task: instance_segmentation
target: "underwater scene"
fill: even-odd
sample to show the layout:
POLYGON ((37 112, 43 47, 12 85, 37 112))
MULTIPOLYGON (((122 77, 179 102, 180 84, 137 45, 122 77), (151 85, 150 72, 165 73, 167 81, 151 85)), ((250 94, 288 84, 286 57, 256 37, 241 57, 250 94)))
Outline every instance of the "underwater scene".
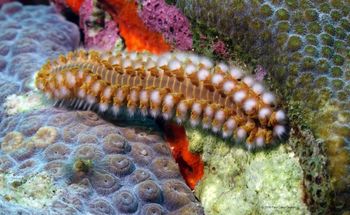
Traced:
POLYGON ((313 214, 350 215, 350 0, 24 0, 20 1, 0 0, 0 215, 258 215, 302 215, 313 214))

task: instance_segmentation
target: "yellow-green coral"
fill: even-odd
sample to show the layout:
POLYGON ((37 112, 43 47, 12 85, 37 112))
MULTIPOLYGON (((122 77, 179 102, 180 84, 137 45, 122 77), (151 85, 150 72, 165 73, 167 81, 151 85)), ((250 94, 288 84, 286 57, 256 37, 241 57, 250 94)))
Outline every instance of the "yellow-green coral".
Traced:
POLYGON ((339 193, 349 192, 350 183, 349 174, 350 116, 349 112, 350 104, 350 22, 349 18, 350 10, 350 3, 346 0, 314 1, 302 0, 271 0, 261 1, 249 0, 211 1, 193 0, 187 1, 181 0, 176 3, 190 17, 196 22, 205 23, 214 28, 225 36, 230 36, 233 42, 231 46, 234 52, 246 52, 250 56, 242 55, 243 60, 248 63, 261 64, 269 70, 268 77, 272 87, 278 91, 290 109, 289 115, 293 125, 302 125, 311 129, 316 137, 324 140, 330 162, 329 166, 332 183, 337 193, 336 198, 340 197, 339 193))
POLYGON ((14 94, 7 97, 5 102, 4 105, 5 111, 8 115, 12 115, 17 114, 23 112, 34 111, 32 110, 44 108, 45 105, 43 101, 43 97, 37 93, 35 92, 30 91, 30 92, 20 95, 18 95, 14 94))
POLYGON ((23 141, 23 137, 22 133, 15 131, 14 131, 6 134, 1 144, 1 150, 7 153, 15 151, 20 148, 23 147, 24 143, 23 141))
POLYGON ((218 138, 204 134, 195 129, 188 129, 187 133, 191 144, 190 148, 198 150, 203 150, 202 158, 205 163, 205 176, 197 186, 195 191, 205 209, 207 214, 248 214, 309 214, 308 207, 303 203, 304 196, 304 192, 302 184, 303 178, 303 173, 297 157, 293 153, 288 145, 281 145, 276 148, 269 150, 269 152, 263 151, 252 153, 248 152, 242 148, 232 146, 219 140, 218 138))
POLYGON ((31 141, 34 146, 38 148, 44 148, 53 143, 54 143, 58 135, 57 128, 48 126, 43 126, 45 127, 41 127, 32 138, 31 141))
POLYGON ((56 195, 59 194, 59 190, 54 186, 53 182, 53 178, 45 172, 41 172, 30 176, 22 177, 17 176, 11 173, 0 174, 0 196, 7 201, 12 203, 16 203, 23 206, 28 206, 34 208, 43 208, 50 204, 54 200, 56 195))

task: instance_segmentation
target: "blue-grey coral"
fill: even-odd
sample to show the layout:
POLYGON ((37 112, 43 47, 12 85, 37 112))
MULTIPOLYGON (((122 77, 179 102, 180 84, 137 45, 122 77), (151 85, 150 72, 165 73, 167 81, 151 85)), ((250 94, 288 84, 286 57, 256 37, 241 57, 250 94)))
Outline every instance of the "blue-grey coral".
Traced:
MULTIPOLYGON (((46 59, 54 57, 60 53, 64 53, 73 50, 78 47, 80 39, 80 34, 77 26, 67 21, 60 15, 55 12, 54 8, 45 6, 23 6, 19 1, 2 5, 0 12, 0 80, 0 116, 3 115, 4 109, 3 105, 7 96, 29 90, 29 84, 35 71, 40 68, 41 64, 45 62, 46 59)), ((4 118, 0 117, 0 121, 4 118)))
MULTIPOLYGON (((183 180, 178 168, 170 153, 166 154, 153 148, 155 146, 159 148, 168 147, 165 141, 153 134, 142 133, 137 142, 127 139, 125 134, 135 133, 133 128, 126 127, 122 128, 99 119, 103 124, 105 129, 111 128, 115 131, 115 135, 107 133, 98 135, 94 133, 95 126, 88 126, 86 132, 96 137, 99 143, 89 143, 79 142, 79 137, 73 142, 65 142, 63 130, 71 124, 56 126, 52 123, 52 119, 58 117, 63 113, 69 113, 72 125, 82 117, 87 125, 96 122, 95 113, 84 111, 69 112, 61 109, 49 108, 36 111, 9 116, 7 123, 14 121, 19 124, 36 115, 41 115, 40 127, 36 128, 34 132, 28 135, 21 133, 14 127, 0 131, 0 175, 14 174, 23 181, 40 173, 46 173, 52 182, 53 189, 60 190, 50 198, 47 198, 45 204, 33 209, 28 205, 21 205, 27 210, 33 213, 56 213, 62 209, 65 213, 82 214, 92 211, 109 211, 113 214, 124 213, 133 213, 138 214, 148 203, 158 203, 162 211, 170 212, 179 210, 191 203, 198 204, 194 196, 183 180), (117 140, 121 147, 115 151, 105 150, 105 145, 100 143, 110 143, 117 140), (67 191, 72 187, 86 190, 86 195, 81 197, 79 192, 67 191), (57 129, 57 134, 54 139, 47 127, 57 129), (36 136, 44 131, 49 132, 39 138, 36 136), (8 141, 6 146, 7 150, 3 150, 4 140, 8 141), (22 145, 20 149, 16 148, 19 141, 22 145), (94 203, 94 198, 101 201, 94 203), (147 140, 147 144, 142 140, 147 140), (101 204, 101 208, 96 207, 101 204)), ((0 192, 0 203, 9 202, 7 209, 16 208, 10 204, 20 201, 14 193, 7 193, 7 198, 0 192)), ((198 214, 202 213, 202 208, 198 205, 198 214)), ((8 184, 3 190, 9 189, 8 184)))

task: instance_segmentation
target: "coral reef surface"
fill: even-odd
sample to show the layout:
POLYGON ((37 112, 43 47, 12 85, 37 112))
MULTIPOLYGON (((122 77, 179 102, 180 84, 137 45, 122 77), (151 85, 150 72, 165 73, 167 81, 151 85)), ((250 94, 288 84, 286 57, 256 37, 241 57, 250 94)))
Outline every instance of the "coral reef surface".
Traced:
POLYGON ((151 214, 155 212, 159 213, 180 214, 202 214, 203 212, 194 195, 182 178, 178 166, 172 157, 170 149, 165 141, 157 134, 128 127, 120 127, 105 121, 95 113, 88 111, 69 111, 52 108, 48 108, 31 112, 14 115, 7 118, 0 125, 0 206, 3 211, 7 211, 11 214, 16 213, 20 210, 35 214, 39 213, 48 214, 84 214, 88 213, 97 214, 151 214))
POLYGON ((84 47, 88 49, 93 48, 95 49, 108 51, 118 49, 121 38, 120 40, 118 33, 119 33, 117 25, 106 12, 103 11, 98 1, 94 0, 84 0, 79 10, 79 24, 84 33, 84 47))
POLYGON ((159 32, 163 34, 167 41, 174 45, 175 49, 178 49, 183 51, 192 49, 192 37, 189 20, 174 6, 170 6, 163 0, 140 0, 141 8, 139 14, 145 24, 151 29, 155 31, 159 32))
POLYGON ((193 129, 187 129, 187 133, 191 144, 190 146, 193 151, 203 152, 202 156, 203 160, 206 164, 204 177, 196 187, 195 192, 205 209, 206 214, 310 214, 306 204, 304 203, 303 172, 297 157, 288 145, 280 145, 276 149, 251 153, 239 147, 233 147, 215 137, 193 129))

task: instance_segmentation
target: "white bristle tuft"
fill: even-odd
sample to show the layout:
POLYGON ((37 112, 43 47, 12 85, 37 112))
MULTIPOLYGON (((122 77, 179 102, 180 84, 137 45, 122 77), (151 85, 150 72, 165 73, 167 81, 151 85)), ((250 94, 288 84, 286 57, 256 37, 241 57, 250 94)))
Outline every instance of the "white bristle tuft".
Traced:
POLYGON ((119 113, 120 109, 120 107, 116 105, 113 105, 112 108, 113 114, 116 115, 119 113))
POLYGON ((131 107, 127 108, 128 115, 131 117, 134 116, 135 112, 135 108, 134 107, 131 107))
POLYGON ((213 116, 214 112, 213 108, 211 106, 207 106, 205 109, 205 115, 207 115, 209 117, 213 116))
POLYGON ((112 88, 109 86, 107 86, 103 91, 103 96, 108 99, 109 98, 111 97, 112 93, 112 88))
POLYGON ((197 119, 190 119, 190 123, 192 127, 196 127, 199 123, 199 120, 197 119))
POLYGON ((108 59, 109 63, 112 65, 120 65, 121 60, 118 56, 118 58, 116 57, 112 57, 108 59))
POLYGON ((122 66, 123 68, 127 68, 131 67, 132 63, 129 59, 127 59, 123 61, 122 66))
POLYGON ((103 52, 100 56, 102 60, 108 60, 110 56, 108 52, 103 52))
POLYGON ((132 65, 134 69, 139 69, 143 67, 143 64, 140 62, 138 61, 132 64, 132 65))
POLYGON ((68 96, 70 92, 65 86, 61 86, 60 90, 60 94, 63 98, 64 97, 68 96))
POLYGON ((192 106, 192 111, 198 114, 200 114, 202 112, 202 108, 200 104, 198 103, 194 103, 192 106))
POLYGON ((279 122, 281 122, 285 120, 286 119, 286 115, 285 114, 282 110, 278 110, 276 113, 276 120, 279 122))
POLYGON ((213 65, 213 64, 211 60, 205 57, 201 57, 199 60, 199 63, 203 65, 204 67, 208 69, 214 66, 213 65))
POLYGON ((100 103, 99 105, 99 109, 101 112, 105 112, 108 108, 108 104, 104 103, 100 103))
POLYGON ((217 66, 221 69, 220 70, 226 73, 228 70, 229 69, 227 65, 223 63, 219 63, 217 66))
POLYGON ((80 98, 84 98, 86 94, 85 90, 80 88, 78 91, 78 97, 80 98))
POLYGON ((156 62, 158 61, 159 56, 155 55, 151 54, 153 55, 150 55, 151 60, 155 63, 156 62))
POLYGON ((171 71, 180 69, 181 67, 181 63, 177 60, 171 60, 169 64, 169 68, 171 71))
POLYGON ((95 97, 91 95, 87 95, 86 100, 88 104, 92 104, 96 102, 96 98, 95 97))
POLYGON ((248 151, 252 151, 254 149, 254 145, 249 143, 247 143, 245 144, 248 151))
POLYGON ((172 95, 170 94, 169 94, 165 96, 164 99, 164 104, 170 107, 173 107, 174 103, 174 99, 172 95))
POLYGON ((214 126, 213 125, 212 130, 214 133, 218 133, 219 132, 221 127, 218 125, 216 126, 214 126))
POLYGON ((172 114, 168 112, 163 112, 162 115, 165 120, 169 120, 172 116, 172 114))
POLYGON ((119 88, 117 91, 116 97, 121 100, 124 100, 125 96, 123 90, 119 88))
POLYGON ((274 135, 280 138, 280 136, 281 138, 284 133, 285 135, 286 130, 284 126, 280 125, 276 125, 273 129, 274 135))
POLYGON ((77 75, 79 79, 82 79, 84 74, 84 71, 83 70, 79 70, 78 73, 78 75, 77 75))
POLYGON ((156 67, 155 63, 152 61, 148 61, 145 67, 146 69, 150 69, 156 67))
POLYGON ((63 83, 63 75, 59 73, 56 75, 56 79, 59 84, 62 83, 63 83))
POLYGON ((160 96, 160 92, 158 90, 154 90, 153 92, 152 90, 150 97, 152 102, 158 104, 161 102, 160 96))
POLYGON ((148 62, 149 56, 149 55, 144 53, 141 57, 141 61, 144 62, 148 62))
POLYGON ((273 94, 269 93, 265 93, 262 95, 262 99, 265 104, 270 104, 268 105, 275 103, 275 96, 273 94))
POLYGON ((141 109, 141 111, 140 111, 142 116, 144 116, 144 117, 148 115, 148 110, 146 109, 141 109))
POLYGON ((256 100, 254 99, 247 99, 249 100, 245 101, 243 107, 246 112, 248 112, 252 111, 257 104, 256 100))
POLYGON ((235 128, 236 124, 235 120, 231 118, 229 119, 225 122, 225 123, 228 129, 231 130, 235 128))
POLYGON ((83 100, 79 100, 78 105, 77 103, 77 107, 78 109, 82 108, 83 104, 84 106, 85 101, 83 100))
POLYGON ((42 82, 38 82, 37 85, 38 89, 43 90, 44 88, 44 86, 42 82))
POLYGON ((254 79, 252 77, 248 76, 244 78, 243 81, 246 85, 250 87, 253 86, 254 82, 254 79))
POLYGON ((198 71, 197 75, 199 80, 202 81, 206 79, 209 75, 210 74, 208 70, 204 69, 202 69, 198 71))
POLYGON ((180 102, 178 106, 178 108, 182 113, 183 111, 183 113, 187 111, 188 107, 187 106, 184 102, 180 102))
POLYGON ((167 65, 168 65, 169 61, 169 59, 167 57, 163 56, 161 56, 158 60, 157 65, 159 66, 157 67, 161 67, 167 65))
POLYGON ((157 109, 152 109, 151 108, 150 113, 153 118, 156 118, 159 114, 159 110, 157 109))
POLYGON ((232 68, 231 68, 229 72, 230 72, 231 76, 236 79, 238 79, 242 78, 243 75, 240 69, 235 67, 234 67, 232 68))
POLYGON ((136 90, 132 90, 130 93, 130 100, 135 102, 136 101, 138 100, 138 94, 136 90))
POLYGON ((202 123, 202 127, 205 129, 209 129, 210 127, 210 123, 202 123))
POLYGON ((268 108, 264 108, 260 109, 260 110, 258 115, 260 119, 264 119, 269 116, 271 115, 271 110, 268 108))
POLYGON ((74 87, 76 83, 76 79, 75 77, 71 72, 67 72, 66 75, 66 80, 69 86, 70 87, 74 87))
POLYGON ((216 120, 221 123, 222 123, 225 118, 225 114, 223 110, 218 110, 215 114, 215 120, 216 120))
POLYGON ((232 135, 232 130, 227 130, 229 131, 224 131, 222 132, 222 136, 223 138, 227 138, 232 135))
POLYGON ((190 75, 191 74, 196 71, 196 67, 192 64, 188 64, 187 66, 186 64, 185 70, 184 70, 186 74, 190 75))
POLYGON ((236 103, 240 103, 241 102, 246 98, 247 94, 245 91, 241 90, 242 91, 235 92, 233 95, 233 99, 236 103))
POLYGON ((178 52, 180 53, 176 53, 175 57, 180 61, 182 62, 186 62, 188 59, 188 55, 187 54, 183 52, 178 52))
POLYGON ((49 82, 49 87, 51 90, 55 90, 55 84, 53 82, 49 82))
POLYGON ((149 97, 148 96, 148 92, 145 90, 144 90, 140 92, 140 101, 143 102, 147 102, 149 97))
POLYGON ((199 57, 197 55, 191 54, 189 57, 190 61, 194 64, 198 65, 199 61, 199 57))
POLYGON ((247 134, 248 133, 244 130, 246 129, 240 128, 238 128, 237 131, 237 138, 241 140, 245 139, 247 134))
POLYGON ((129 58, 133 61, 137 60, 138 56, 139 55, 135 52, 131 52, 129 55, 129 58))
POLYGON ((225 83, 224 81, 223 88, 224 92, 228 94, 229 93, 234 89, 235 85, 233 81, 226 81, 225 83))
POLYGON ((215 85, 219 85, 224 79, 223 75, 219 74, 214 74, 212 77, 212 83, 215 85))
POLYGON ((92 87, 92 91, 95 93, 98 93, 101 88, 101 86, 100 82, 95 82, 92 87))
POLYGON ((258 83, 257 83, 255 84, 254 84, 252 88, 255 93, 259 95, 263 93, 264 92, 264 88, 263 85, 262 85, 258 83))
POLYGON ((262 137, 257 137, 255 141, 256 145, 259 147, 263 147, 265 144, 264 138, 262 137))

